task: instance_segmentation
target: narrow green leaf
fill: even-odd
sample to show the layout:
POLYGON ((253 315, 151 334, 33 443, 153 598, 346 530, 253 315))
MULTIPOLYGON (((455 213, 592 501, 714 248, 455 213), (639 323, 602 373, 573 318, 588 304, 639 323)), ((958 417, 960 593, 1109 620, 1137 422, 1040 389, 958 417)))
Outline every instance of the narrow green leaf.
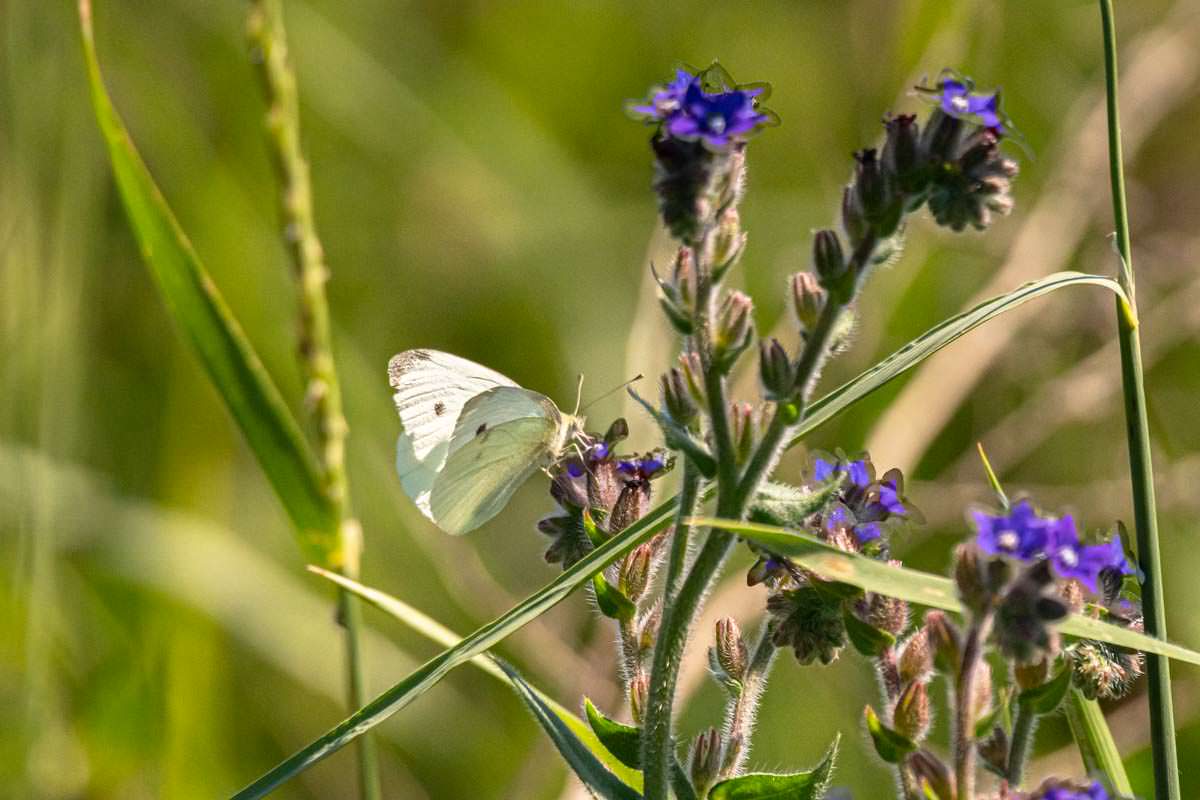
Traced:
POLYGON ((843 609, 843 618, 849 640, 859 653, 868 657, 878 657, 888 648, 895 644, 896 638, 890 632, 879 629, 862 620, 848 608, 843 609))
MULTIPOLYGON (((888 564, 857 553, 848 553, 810 535, 772 526, 715 518, 699 517, 688 520, 690 525, 715 527, 730 531, 775 553, 789 558, 823 577, 922 605, 958 613, 963 612, 953 582, 948 578, 888 564)), ((1074 614, 1056 626, 1060 632, 1071 637, 1094 639, 1149 653, 1155 653, 1200 666, 1200 653, 1181 646, 1153 638, 1131 629, 1118 626, 1081 614, 1074 614)))
POLYGON ((587 718, 593 732, 605 748, 624 765, 636 770, 640 769, 640 742, 641 732, 639 728, 612 720, 599 711, 589 699, 585 697, 585 710, 587 718))
MULTIPOLYGON (((272 769, 237 795, 237 799, 261 797, 295 775, 354 740, 431 688, 449 671, 488 649, 562 600, 595 574, 671 523, 676 501, 673 497, 578 562, 545 587, 527 598, 507 613, 470 634, 461 643, 437 656, 347 719, 272 769)), ((988 301, 937 326, 884 360, 810 405, 791 445, 859 400, 975 327, 1040 295, 1073 285, 1099 285, 1121 294, 1115 282, 1100 276, 1068 272, 1058 273, 988 301)), ((959 610, 951 587, 945 598, 925 597, 913 601, 931 606, 959 610)), ((927 583, 918 589, 922 595, 931 589, 927 583)), ((712 498, 711 486, 705 493, 705 499, 712 498)), ((1137 649, 1139 644, 1116 642, 1137 649)))
POLYGON ((337 515, 323 488, 318 462, 280 394, 199 259, 134 146, 130 136, 105 89, 95 49, 89 2, 80 2, 83 48, 95 113, 109 155, 119 193, 136 240, 168 310, 217 389, 294 524, 309 555, 328 564, 335 558, 337 515))
POLYGON ((1066 707, 1067 718, 1086 770, 1090 774, 1100 773, 1106 776, 1112 789, 1123 797, 1133 797, 1133 791, 1118 750, 1102 711, 1097 701, 1088 699, 1077 689, 1071 689, 1066 707))
POLYGON ((879 756, 888 763, 895 764, 901 763, 906 756, 917 749, 917 744, 907 737, 884 724, 871 706, 866 706, 864 713, 865 721, 876 750, 879 756))
POLYGON ((1109 289, 1124 303, 1125 294, 1117 282, 1107 277, 1070 271, 1064 271, 1027 283, 1008 293, 992 298, 937 325, 873 366, 828 394, 810 404, 792 439, 792 445, 854 403, 870 394, 954 341, 988 321, 1042 295, 1071 286, 1093 285, 1109 289))
POLYGON ((499 660, 499 665, 509 677, 519 694, 568 764, 588 789, 604 800, 640 800, 641 796, 609 771, 583 743, 544 702, 537 692, 532 689, 513 668, 499 660))
POLYGON ((1049 714, 1057 710, 1071 687, 1071 669, 1065 665, 1051 680, 1044 684, 1023 691, 1018 694, 1017 699, 1020 704, 1037 715, 1042 716, 1049 714))
POLYGON ((977 442, 977 449, 989 484, 995 494, 1003 509, 1008 509, 1010 505, 1010 501, 1001 484, 992 466, 984 448, 982 442, 977 442))
POLYGON ((708 795, 709 800, 821 800, 827 791, 835 764, 840 740, 840 733, 834 740, 819 764, 811 770, 792 774, 752 773, 725 780, 713 786, 708 795))
MULTIPOLYGON (((424 613, 391 595, 334 572, 310 565, 310 571, 335 583, 398 620, 413 630, 443 647, 454 647, 462 641, 455 633, 424 613)), ((602 737, 593 720, 591 727, 576 715, 531 684, 527 684, 562 722, 621 780, 636 790, 641 790, 642 779, 635 763, 626 765, 620 754, 602 737)), ((511 685, 510 678, 493 659, 484 653, 469 660, 472 665, 504 683, 511 685)), ((636 728, 631 729, 635 738, 639 735, 636 728)), ((590 701, 584 701, 592 709, 590 701)), ((616 727, 621 723, 611 722, 616 727)))

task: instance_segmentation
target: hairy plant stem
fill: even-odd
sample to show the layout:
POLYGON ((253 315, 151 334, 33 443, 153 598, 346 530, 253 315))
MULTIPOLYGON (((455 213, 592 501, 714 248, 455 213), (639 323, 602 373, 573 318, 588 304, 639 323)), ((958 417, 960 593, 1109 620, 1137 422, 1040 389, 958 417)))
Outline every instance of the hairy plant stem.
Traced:
MULTIPOLYGON (((649 693, 642 731, 642 759, 645 800, 668 800, 670 767, 675 747, 672 727, 673 705, 679 668, 688 636, 703 599, 737 538, 725 531, 712 529, 676 595, 667 599, 652 664, 649 693)), ((741 480, 725 466, 718 474, 717 515, 727 519, 742 519, 748 505, 785 444, 787 429, 801 420, 816 372, 827 354, 835 324, 845 304, 830 295, 817 326, 809 334, 797 365, 794 403, 779 405, 741 480)), ((736 463, 728 430, 728 405, 724 396, 724 376, 718 375, 711 361, 709 319, 698 328, 697 344, 704 368, 718 464, 736 463)), ((856 250, 850 267, 860 276, 874 251, 876 239, 870 235, 856 250)), ((700 273, 697 309, 708 316, 711 288, 705 274, 700 273)), ((693 248, 697 258, 702 248, 693 248)))
POLYGON ((1012 736, 1007 763, 1006 779, 1013 789, 1019 788, 1024 778, 1025 767, 1032 750, 1033 736, 1036 725, 1037 715, 1024 704, 1018 702, 1015 717, 1013 723, 1012 736))
POLYGON ((957 792, 956 800, 974 800, 975 772, 974 698, 979 669, 985 665, 983 658, 983 645, 990 631, 992 622, 992 609, 988 608, 975 616, 967 633, 955 685, 954 710, 954 723, 952 733, 952 744, 957 792))
POLYGON ((741 772, 749 753, 751 738, 759 704, 777 649, 771 634, 769 623, 764 622, 737 694, 727 704, 723 737, 723 763, 718 780, 736 776, 741 772))
POLYGON ((677 592, 683 578, 690 541, 690 526, 686 521, 694 515, 698 499, 701 480, 700 472, 692 462, 685 457, 681 487, 678 496, 678 506, 671 536, 671 543, 667 563, 664 596, 664 602, 669 603, 677 592))
MULTIPOLYGON (((1128 307, 1119 297, 1117 301, 1117 322, 1121 356, 1122 378, 1138 557, 1143 575, 1142 600, 1146 634, 1166 639, 1165 609, 1148 420, 1139 334, 1137 325, 1135 289, 1119 120, 1116 35, 1112 0, 1099 0, 1104 42, 1110 179, 1117 247, 1122 258, 1121 278, 1128 297, 1128 307)), ((1168 658, 1146 654, 1155 794, 1161 800, 1179 800, 1181 795, 1168 658)))
MULTIPOLYGON (((327 564, 352 579, 359 579, 362 535, 358 522, 350 513, 348 481, 345 464, 345 444, 348 428, 343 412, 340 386, 333 353, 330 317, 325 287, 329 274, 315 226, 309 168, 301 147, 297 82, 289 57, 281 0, 251 0, 246 28, 268 105, 265 124, 273 163, 281 186, 280 203, 284 239, 290 252, 299 292, 299 356, 317 436, 324 491, 333 505, 338 522, 333 543, 323 543, 327 564)), ((349 705, 356 710, 368 701, 360 644, 361 607, 358 599, 344 589, 339 591, 337 618, 344 631, 349 705)), ((357 746, 360 796, 366 800, 376 800, 381 794, 374 737, 362 736, 357 746)))

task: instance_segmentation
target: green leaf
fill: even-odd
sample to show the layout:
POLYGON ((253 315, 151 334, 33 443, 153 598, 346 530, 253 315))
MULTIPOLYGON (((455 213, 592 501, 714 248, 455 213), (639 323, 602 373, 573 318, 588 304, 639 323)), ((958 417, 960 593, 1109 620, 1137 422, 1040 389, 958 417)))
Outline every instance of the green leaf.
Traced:
POLYGON ((588 789, 604 800, 641 800, 641 795, 619 779, 602 764, 585 744, 563 722, 547 705, 538 693, 531 688, 514 669, 502 661, 498 661, 499 665, 509 677, 512 683, 541 726, 549 736, 564 759, 588 789))
POLYGON ((290 517, 309 555, 325 564, 337 563, 337 513, 324 489, 319 465, 301 430, 181 228, 138 153, 105 88, 95 49, 89 4, 81 2, 80 13, 85 58, 95 114, 106 145, 119 193, 139 248, 171 316, 212 381, 290 517))
MULTIPOLYGON (((562 600, 592 576, 671 523, 676 501, 673 497, 592 552, 547 585, 502 616, 472 633, 456 646, 440 654, 335 727, 272 769, 237 795, 237 799, 261 797, 295 775, 354 740, 434 686, 446 673, 491 647, 562 600)), ((928 331, 883 361, 810 405, 791 445, 859 400, 975 327, 1040 295, 1073 285, 1100 285, 1120 294, 1119 286, 1105 277, 1069 272, 1052 275, 987 302, 928 331)), ((942 604, 923 597, 913 602, 958 611, 952 588, 942 604)), ((1082 632, 1076 635, 1104 639, 1103 629, 1094 635, 1082 632)), ((931 587, 926 583, 916 589, 923 596, 931 587)), ((1127 641, 1117 642, 1137 649, 1140 644, 1127 641)), ((1173 651, 1174 656, 1190 652, 1179 648, 1173 651)), ((713 488, 705 490, 705 499, 711 499, 713 488)), ((1174 648, 1166 643, 1156 643, 1161 647, 1174 648)))
POLYGON ((1023 285, 1008 293, 988 300, 937 325, 873 366, 828 394, 810 404, 791 441, 794 446, 809 433, 857 401, 865 397, 980 325, 1037 297, 1070 286, 1094 285, 1109 289, 1127 304, 1125 294, 1117 282, 1107 277, 1070 271, 1063 271, 1023 285))
POLYGON ((1017 697, 1018 702, 1025 708, 1040 716, 1050 714, 1057 710, 1071 686, 1071 669, 1065 665, 1051 680, 1044 684, 1020 692, 1017 697))
POLYGON ((639 728, 612 720, 599 711, 591 701, 585 697, 585 712, 592 731, 603 746, 624 765, 636 770, 640 770, 640 742, 641 732, 639 728))
POLYGON ((997 726, 1001 727, 1007 734, 1011 733, 1012 723, 1009 708, 1010 689, 1006 687, 997 693, 997 697, 990 710, 976 721, 974 730, 976 739, 985 739, 989 737, 997 726))
POLYGON ((895 644, 896 638, 890 632, 879 629, 862 620, 848 608, 843 609, 843 619, 849 640, 858 652, 867 657, 878 657, 887 649, 895 644))
POLYGON ((1098 702, 1086 698, 1077 688, 1070 691, 1066 710, 1069 726, 1088 774, 1101 773, 1106 776, 1112 789, 1123 797, 1133 797, 1133 791, 1119 752, 1098 702))
POLYGON ((760 489, 750 507, 749 519, 755 522, 783 526, 799 526, 812 514, 822 511, 829 503, 841 487, 841 481, 828 481, 814 489, 802 488, 782 483, 766 482, 760 489))
MULTIPOLYGON (((398 620, 416 632, 445 647, 453 647, 462 641, 455 633, 424 613, 389 594, 357 582, 338 573, 309 565, 310 571, 335 583, 398 620)), ((628 764, 600 735, 593 720, 591 727, 573 713, 527 682, 531 691, 535 692, 546 706, 621 780, 639 792, 642 785, 642 777, 635 764, 628 764)), ((489 675, 506 684, 512 685, 510 678, 489 655, 483 654, 470 659, 470 663, 489 675)), ((634 736, 638 736, 637 728, 633 728, 634 736)), ((590 708, 590 701, 585 701, 590 708)))
POLYGON ((626 391, 636 402, 640 404, 662 429, 667 447, 684 452, 705 478, 715 477, 717 470, 716 461, 705 445, 694 437, 688 430, 660 411, 630 388, 626 391))
POLYGON ((636 613, 636 607, 632 601, 617 588, 612 585, 599 573, 592 577, 592 585, 594 594, 601 613, 610 618, 625 621, 631 620, 636 613))
MULTIPOLYGON (((825 578, 922 605, 958 613, 963 612, 953 582, 948 578, 888 564, 859 554, 842 551, 810 535, 772 526, 715 518, 700 517, 687 520, 691 525, 716 527, 732 532, 773 552, 786 557, 825 578)), ((1073 614, 1055 627, 1064 635, 1102 641, 1140 651, 1162 655, 1191 664, 1200 665, 1200 652, 1145 635, 1134 630, 1104 622, 1082 614, 1073 614)))
POLYGON ((840 733, 834 740, 819 764, 811 770, 792 774, 751 773, 722 781, 713 786, 708 795, 709 800, 821 800, 827 790, 836 760, 840 739, 840 733))
POLYGON ((864 713, 866 724, 878 754, 886 763, 897 764, 902 762, 905 757, 917 749, 917 744, 907 737, 884 724, 879 718, 871 706, 867 706, 864 713))

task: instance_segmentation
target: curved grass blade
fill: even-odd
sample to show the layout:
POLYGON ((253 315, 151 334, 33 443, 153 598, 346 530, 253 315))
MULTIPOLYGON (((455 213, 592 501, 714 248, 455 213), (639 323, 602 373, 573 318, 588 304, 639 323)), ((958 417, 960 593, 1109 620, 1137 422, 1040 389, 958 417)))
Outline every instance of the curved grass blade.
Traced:
MULTIPOLYGON (((236 800, 260 797, 386 719, 437 683, 447 672, 493 646, 532 619, 551 608, 605 567, 670 523, 676 501, 672 498, 589 554, 541 590, 532 595, 505 614, 471 634, 455 647, 443 652, 330 731, 290 757, 236 795, 236 800)), ((1105 277, 1074 272, 1061 272, 1025 285, 1008 294, 994 298, 935 327, 876 365, 810 405, 809 413, 791 444, 933 353, 978 326, 1034 298, 1067 286, 1096 285, 1111 289, 1123 301, 1124 295, 1117 283, 1105 277)))
POLYGON ((1054 291, 1071 286, 1091 285, 1106 288, 1114 293, 1123 307, 1129 308, 1128 298, 1117 281, 1103 276, 1064 270, 1025 284, 1006 294, 992 298, 937 325, 854 378, 810 404, 791 441, 792 447, 809 433, 851 405, 881 387, 954 341, 988 321, 1031 300, 1054 291))
POLYGON ((641 800, 641 795, 611 773, 553 711, 544 701, 538 692, 528 685, 515 670, 504 662, 496 660, 539 723, 550 737, 564 759, 588 789, 603 800, 641 800))
POLYGON ((435 657, 324 735, 299 751, 235 795, 236 800, 262 797, 295 775, 341 748, 407 705, 437 683, 449 671, 491 648, 528 622, 560 602, 591 577, 670 524, 674 515, 674 499, 660 505, 604 544, 589 553, 545 587, 527 598, 505 614, 461 640, 458 644, 435 657))
MULTIPOLYGON (((855 553, 845 552, 813 536, 774 526, 712 518, 692 518, 689 523, 698 526, 709 526, 732 532, 773 552, 786 557, 824 577, 868 591, 884 594, 914 603, 957 613, 963 612, 953 582, 948 578, 892 565, 855 553)), ((1135 631, 1079 614, 1073 614, 1057 626, 1058 631, 1068 636, 1097 640, 1144 652, 1157 654, 1200 666, 1200 653, 1135 631)))
POLYGON ((1068 722, 1088 775, 1094 775, 1098 773, 1105 775, 1111 788, 1123 798, 1132 798, 1134 793, 1116 745, 1098 702, 1087 698, 1077 689, 1071 688, 1065 709, 1068 722))
MULTIPOLYGON (((416 632, 445 647, 454 647, 463 640, 455 633, 424 613, 391 595, 334 572, 315 566, 308 566, 310 571, 335 583, 398 620, 416 632)), ((617 777, 632 788, 640 791, 642 784, 641 773, 603 742, 595 732, 595 721, 590 725, 534 686, 527 683, 529 690, 535 693, 554 715, 617 777)), ((509 685, 514 685, 508 675, 487 653, 470 658, 470 663, 491 676, 509 685)), ((585 701, 591 717, 591 701, 585 701)))
POLYGON ((286 510, 309 553, 326 563, 336 540, 337 519, 333 506, 323 490, 318 463, 288 407, 211 279, 134 146, 130 136, 105 89, 95 49, 89 0, 79 2, 84 55, 96 117, 105 142, 118 190, 140 250, 169 311, 217 389, 286 510))

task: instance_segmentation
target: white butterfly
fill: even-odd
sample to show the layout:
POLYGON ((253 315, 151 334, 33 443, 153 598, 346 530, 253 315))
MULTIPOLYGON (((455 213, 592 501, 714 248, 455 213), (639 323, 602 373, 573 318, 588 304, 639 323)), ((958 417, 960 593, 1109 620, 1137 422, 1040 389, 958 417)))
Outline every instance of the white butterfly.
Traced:
POLYGON ((403 488, 424 515, 444 531, 457 535, 476 529, 500 512, 514 493, 533 472, 557 462, 570 443, 585 439, 582 417, 562 413, 548 397, 523 388, 501 374, 469 360, 439 351, 419 349, 396 354, 389 362, 389 378, 402 427, 398 442, 396 464, 403 488))

